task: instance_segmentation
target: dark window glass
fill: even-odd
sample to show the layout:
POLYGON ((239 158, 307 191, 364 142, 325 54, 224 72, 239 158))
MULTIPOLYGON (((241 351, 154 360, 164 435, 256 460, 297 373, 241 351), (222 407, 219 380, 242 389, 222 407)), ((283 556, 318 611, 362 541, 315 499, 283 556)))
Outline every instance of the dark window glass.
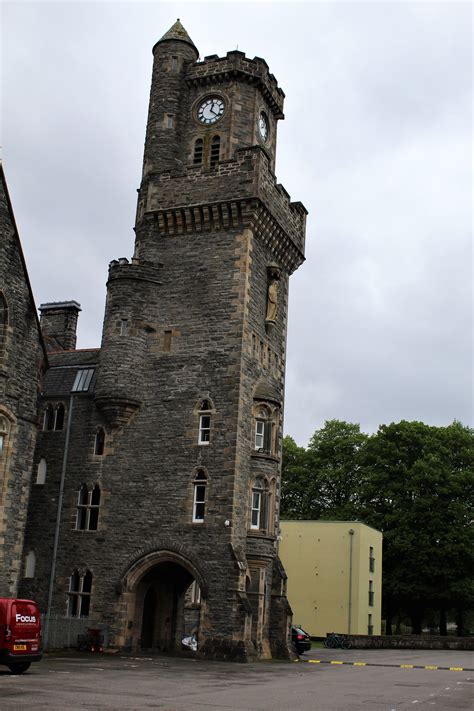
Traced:
POLYGON ((64 405, 61 403, 57 406, 55 416, 54 429, 58 431, 62 430, 64 425, 64 420, 65 410, 64 405))
POLYGON ((220 152, 220 136, 214 136, 211 143, 210 166, 211 168, 214 167, 219 160, 220 152))
POLYGON ((48 405, 45 411, 44 416, 43 428, 45 431, 49 431, 53 430, 54 424, 54 411, 52 406, 48 405))
POLYGON ((202 165, 203 155, 203 140, 201 139, 197 139, 195 143, 194 150, 194 156, 193 161, 194 165, 202 165))
POLYGON ((94 454, 99 456, 103 455, 104 451, 105 439, 105 433, 103 428, 99 428, 96 434, 95 441, 95 445, 94 454))

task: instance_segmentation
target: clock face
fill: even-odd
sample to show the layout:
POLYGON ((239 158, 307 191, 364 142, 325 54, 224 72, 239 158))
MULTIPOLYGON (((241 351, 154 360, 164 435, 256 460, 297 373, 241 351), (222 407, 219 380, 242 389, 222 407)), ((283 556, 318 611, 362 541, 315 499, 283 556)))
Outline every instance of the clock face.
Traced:
POLYGON ((259 133, 263 141, 267 141, 269 133, 269 128, 268 119, 265 113, 262 111, 260 114, 258 121, 258 125, 259 133))
POLYGON ((216 96, 212 96, 205 99, 199 106, 197 114, 199 121, 204 124, 207 125, 213 124, 221 118, 224 112, 225 105, 222 98, 216 96))

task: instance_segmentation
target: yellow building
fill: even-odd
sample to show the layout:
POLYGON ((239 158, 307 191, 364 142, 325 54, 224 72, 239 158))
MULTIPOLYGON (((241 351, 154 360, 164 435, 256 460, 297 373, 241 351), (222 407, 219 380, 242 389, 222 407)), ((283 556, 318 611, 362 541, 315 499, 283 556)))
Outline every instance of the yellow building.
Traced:
POLYGON ((288 598, 293 610, 293 622, 303 627, 311 636, 325 637, 328 632, 351 634, 381 634, 382 542, 382 533, 360 522, 346 521, 319 521, 281 521, 281 532, 280 557, 288 576, 288 598))

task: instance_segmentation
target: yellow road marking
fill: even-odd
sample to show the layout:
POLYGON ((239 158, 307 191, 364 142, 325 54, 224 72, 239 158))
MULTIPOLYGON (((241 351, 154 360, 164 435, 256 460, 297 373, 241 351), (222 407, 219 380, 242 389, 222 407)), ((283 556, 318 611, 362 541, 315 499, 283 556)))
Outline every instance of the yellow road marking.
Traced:
POLYGON ((427 665, 429 666, 424 666, 425 669, 430 669, 434 670, 438 669, 438 666, 437 666, 427 665))
POLYGON ((307 661, 310 663, 317 664, 321 663, 321 660, 315 660, 311 659, 307 661))
POLYGON ((341 665, 345 663, 341 661, 340 661, 331 661, 330 664, 335 665, 341 665))
POLYGON ((465 669, 461 667, 449 667, 449 670, 454 671, 462 671, 465 669))
POLYGON ((400 665, 400 668, 414 668, 414 665, 400 665))
POLYGON ((353 666, 365 666, 368 664, 364 662, 355 662, 354 661, 353 666))

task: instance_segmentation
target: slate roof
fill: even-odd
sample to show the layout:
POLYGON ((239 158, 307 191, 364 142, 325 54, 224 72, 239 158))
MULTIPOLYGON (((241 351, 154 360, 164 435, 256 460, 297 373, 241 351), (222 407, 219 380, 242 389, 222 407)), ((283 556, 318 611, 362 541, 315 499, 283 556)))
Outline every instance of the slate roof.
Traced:
MULTIPOLYGON (((85 367, 93 368, 97 366, 99 361, 100 349, 86 349, 88 350, 65 351, 49 354, 50 366, 44 376, 42 384, 42 394, 44 398, 64 398, 70 395, 76 376, 78 370, 85 367)), ((96 378, 95 372, 87 392, 76 393, 81 396, 94 394, 96 378)))

